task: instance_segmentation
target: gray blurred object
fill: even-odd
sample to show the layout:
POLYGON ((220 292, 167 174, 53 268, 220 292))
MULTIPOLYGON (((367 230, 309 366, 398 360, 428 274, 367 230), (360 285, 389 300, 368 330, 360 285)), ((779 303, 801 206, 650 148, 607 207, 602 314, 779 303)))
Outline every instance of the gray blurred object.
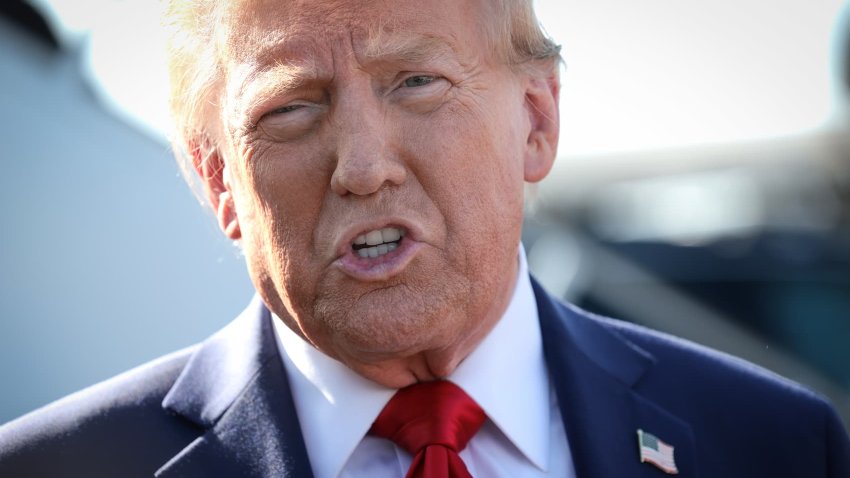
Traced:
POLYGON ((166 142, 145 134, 107 112, 82 74, 84 43, 63 44, 37 11, 24 2, 3 2, 0 19, 0 160, 3 172, 0 179, 0 319, 0 382, 5 385, 0 407, 0 422, 5 422, 32 409, 160 355, 203 339, 240 311, 253 294, 238 250, 225 240, 182 181, 166 142))

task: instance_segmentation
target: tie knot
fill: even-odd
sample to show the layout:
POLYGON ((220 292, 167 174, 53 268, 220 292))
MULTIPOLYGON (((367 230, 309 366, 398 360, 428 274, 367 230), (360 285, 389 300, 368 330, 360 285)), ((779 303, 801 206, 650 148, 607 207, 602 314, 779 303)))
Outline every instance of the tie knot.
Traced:
POLYGON ((413 455, 429 445, 442 445, 456 452, 462 451, 484 422, 486 416, 482 409, 461 389, 450 382, 442 380, 415 384, 399 390, 383 409, 371 428, 370 433, 390 440, 413 455))

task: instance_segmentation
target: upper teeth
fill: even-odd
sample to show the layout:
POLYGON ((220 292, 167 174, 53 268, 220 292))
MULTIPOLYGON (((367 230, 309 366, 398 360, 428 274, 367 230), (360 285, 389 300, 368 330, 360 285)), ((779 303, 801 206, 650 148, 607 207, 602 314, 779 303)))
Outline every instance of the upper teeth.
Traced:
POLYGON ((393 227, 389 227, 381 229, 369 231, 369 232, 359 236, 354 241, 354 245, 359 246, 368 246, 366 247, 357 248, 357 252, 360 257, 377 257, 385 254, 395 249, 398 245, 396 242, 404 235, 404 231, 393 227))
POLYGON ((394 242, 398 240, 402 237, 403 233, 400 229, 389 227, 378 230, 373 230, 356 238, 354 242, 355 245, 361 245, 366 244, 371 246, 383 243, 394 242))

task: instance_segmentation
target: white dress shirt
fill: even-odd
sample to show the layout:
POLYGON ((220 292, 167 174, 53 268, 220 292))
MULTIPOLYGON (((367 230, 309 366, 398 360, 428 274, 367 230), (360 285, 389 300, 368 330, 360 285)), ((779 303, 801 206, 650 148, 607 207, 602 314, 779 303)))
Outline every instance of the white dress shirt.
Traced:
MULTIPOLYGON (((520 245, 518 276, 512 298, 502 318, 478 346, 447 379, 459 386, 481 406, 488 418, 460 455, 473 477, 574 477, 574 470, 561 417, 544 361, 536 304, 528 274, 524 251, 520 245)), ((388 440, 366 435, 374 420, 395 392, 358 375, 339 362, 327 356, 306 342, 275 317, 274 321, 279 348, 288 376, 308 455, 316 478, 383 477, 404 477, 412 460, 411 455, 388 440)))

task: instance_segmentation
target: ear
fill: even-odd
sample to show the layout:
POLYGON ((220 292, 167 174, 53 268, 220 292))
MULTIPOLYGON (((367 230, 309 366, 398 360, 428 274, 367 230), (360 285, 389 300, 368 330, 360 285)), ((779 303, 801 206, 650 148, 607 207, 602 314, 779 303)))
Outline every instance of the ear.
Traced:
POLYGON ((556 66, 549 75, 541 75, 535 72, 529 73, 526 79, 525 106, 529 116, 530 128, 527 140, 524 162, 524 179, 528 182, 538 182, 547 176, 555 160, 559 136, 559 108, 558 104, 560 87, 556 66))
POLYGON ((215 212, 219 225, 227 237, 233 240, 241 239, 241 231, 232 195, 228 169, 223 159, 217 150, 206 142, 198 143, 193 141, 190 145, 190 153, 193 166, 203 183, 206 196, 212 208, 215 212))

